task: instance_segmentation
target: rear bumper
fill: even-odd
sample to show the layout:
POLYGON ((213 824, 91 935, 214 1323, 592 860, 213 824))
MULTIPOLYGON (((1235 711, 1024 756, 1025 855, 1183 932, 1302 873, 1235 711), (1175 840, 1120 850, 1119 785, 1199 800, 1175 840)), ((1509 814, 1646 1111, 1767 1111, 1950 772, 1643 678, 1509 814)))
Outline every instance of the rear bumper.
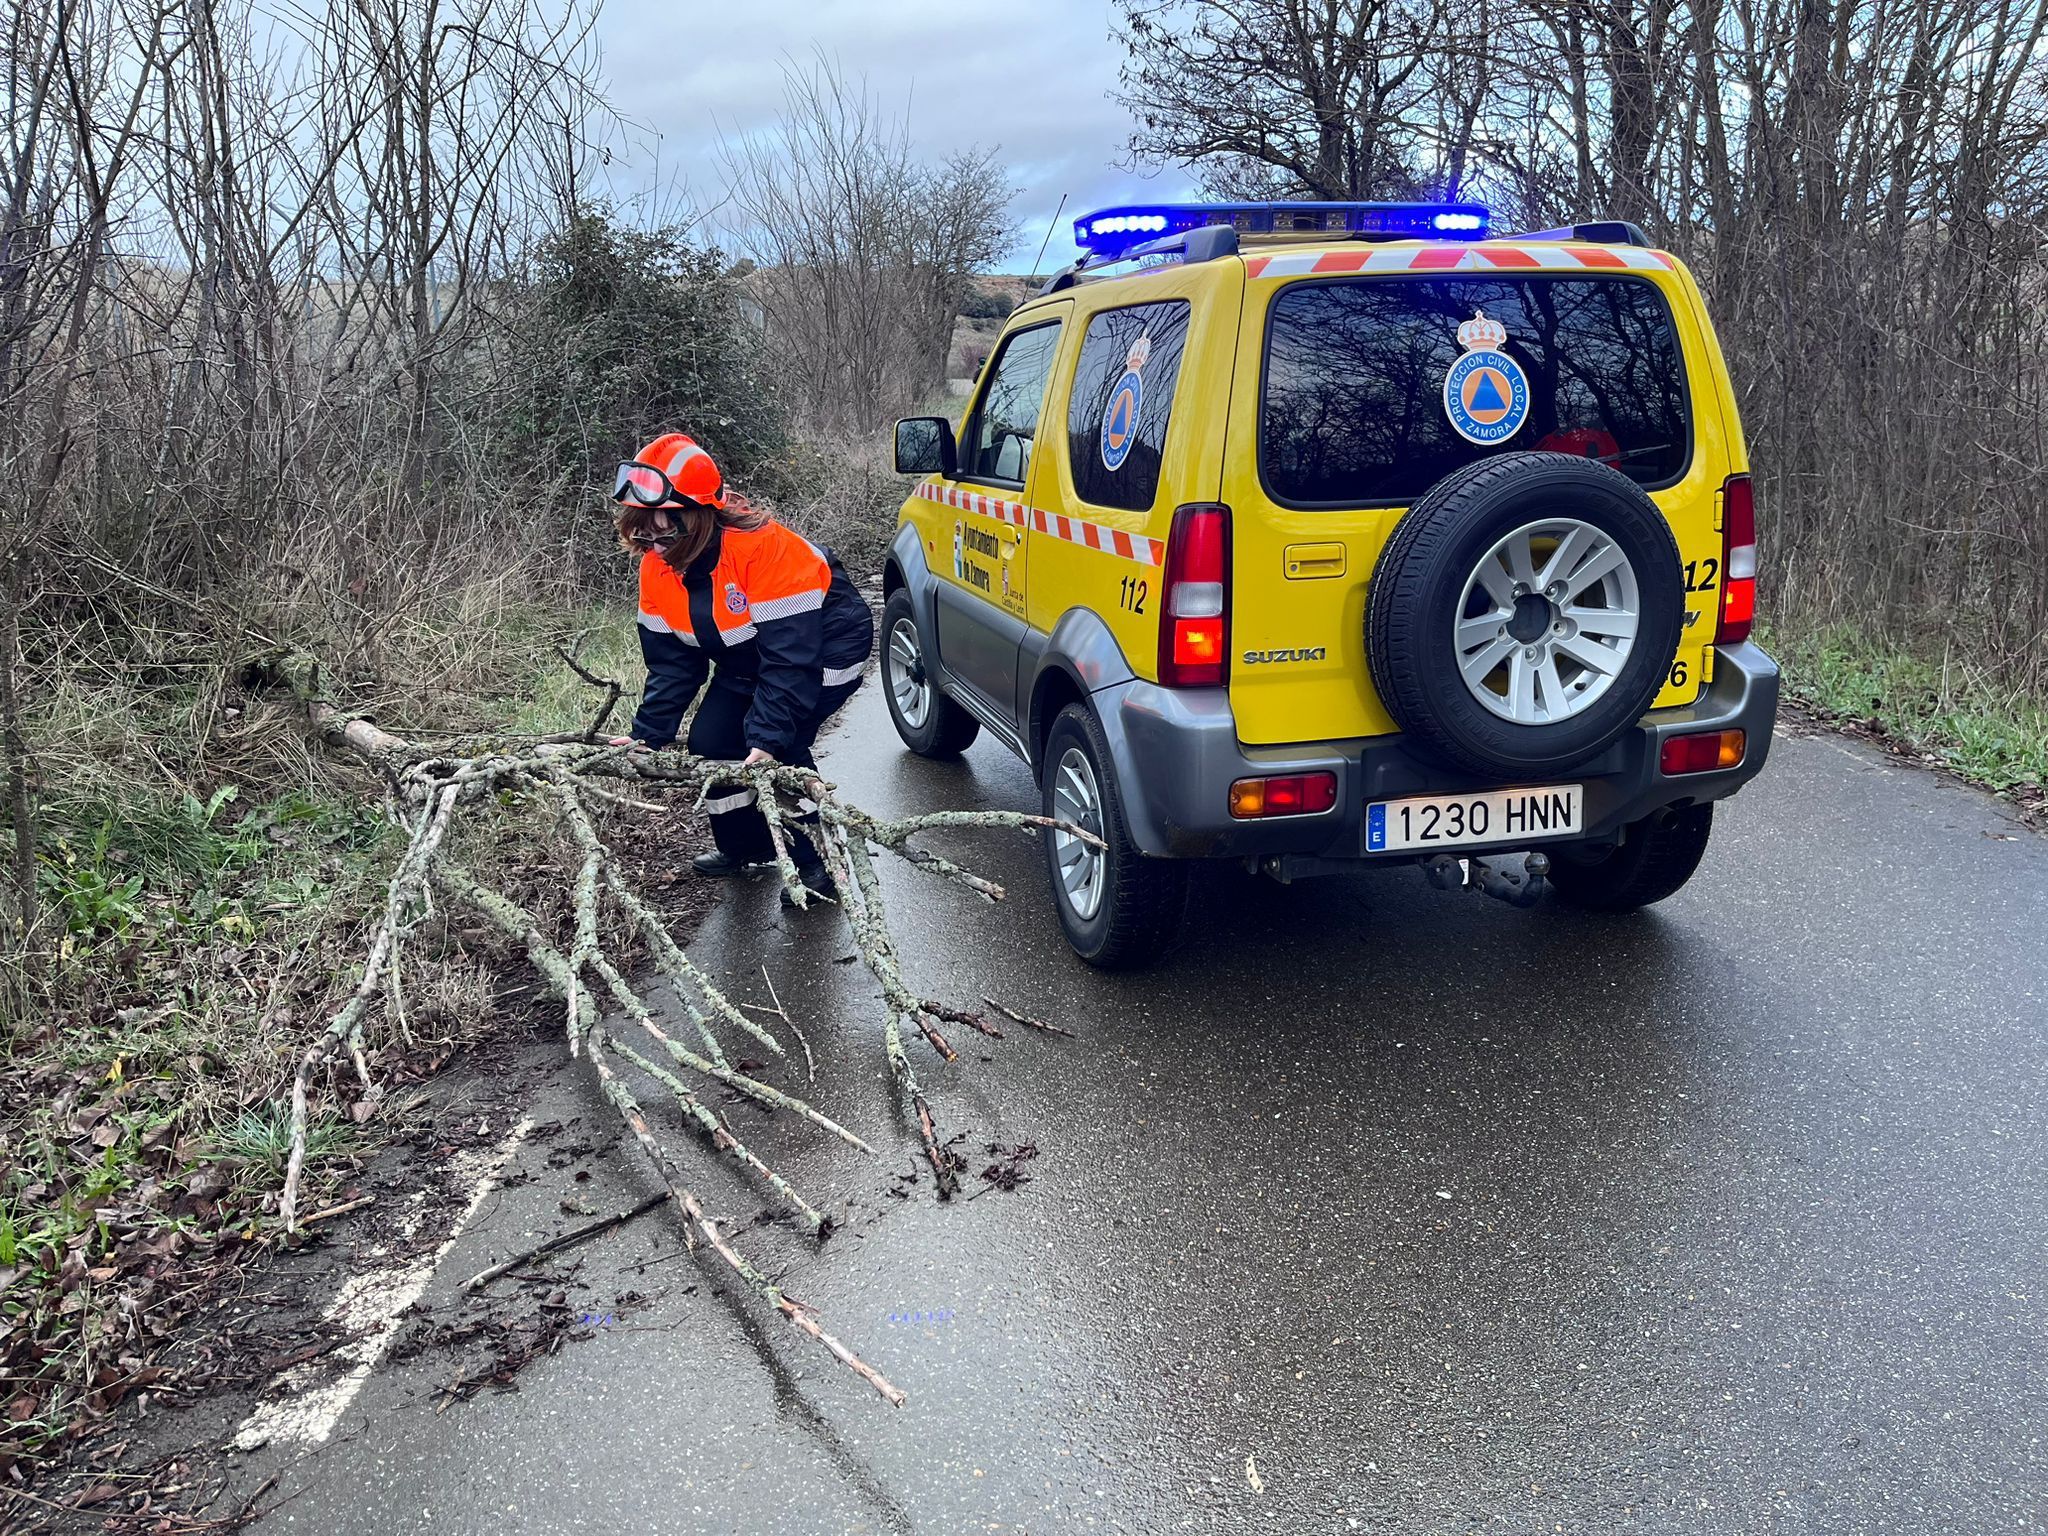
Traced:
MULTIPOLYGON (((1417 853, 1366 854, 1363 809, 1373 801, 1409 795, 1451 794, 1503 787, 1456 773, 1412 753, 1398 735, 1273 748, 1239 744, 1225 689, 1172 690, 1138 679, 1101 689, 1092 699, 1113 751, 1133 840, 1149 855, 1191 858, 1249 857, 1276 860, 1275 873, 1310 874, 1331 863, 1411 861, 1417 853), (1242 777, 1316 771, 1335 772, 1339 784, 1334 809, 1319 815, 1260 821, 1237 821, 1228 814, 1228 786, 1242 777)), ((1586 837, 1599 840, 1659 809, 1720 799, 1733 793, 1763 768, 1770 746, 1780 687, 1778 667, 1758 646, 1744 643, 1718 648, 1714 680, 1693 705, 1654 712, 1607 750, 1564 778, 1585 785, 1586 837), (1658 767, 1661 742, 1670 735, 1733 727, 1748 733, 1748 756, 1732 770, 1665 778, 1658 767)), ((1498 844, 1503 848, 1533 846, 1525 836, 1498 844)))

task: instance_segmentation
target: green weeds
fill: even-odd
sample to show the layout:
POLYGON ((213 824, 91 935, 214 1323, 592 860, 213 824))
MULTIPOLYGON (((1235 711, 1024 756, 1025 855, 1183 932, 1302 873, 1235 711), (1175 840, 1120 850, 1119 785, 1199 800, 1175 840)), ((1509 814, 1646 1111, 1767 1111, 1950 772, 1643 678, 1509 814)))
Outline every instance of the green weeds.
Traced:
MULTIPOLYGON (((238 1111, 215 1127, 210 1140, 220 1156, 261 1177, 268 1187, 281 1183, 291 1148, 291 1113, 289 1100, 280 1098, 238 1111)), ((331 1116, 309 1120, 306 1146, 309 1165, 354 1152, 358 1141, 354 1128, 331 1116)))
MULTIPOLYGON (((336 987, 350 984, 359 910, 388 876, 388 830, 371 801, 298 789, 253 802, 225 786, 207 794, 134 792, 119 800, 78 795, 50 807, 39 870, 41 894, 62 926, 31 1006, 7 1021, 0 1075, 0 1370, 9 1378, 10 1421, 0 1425, 0 1462, 41 1455, 49 1439, 115 1401, 128 1374, 107 1370, 125 1307, 136 1317, 195 1290, 194 1279, 166 1261, 237 1244, 228 1234, 260 1230, 267 1200, 273 1202, 289 1137, 289 1112, 272 1097, 336 987)), ((319 1125, 311 1152, 330 1167, 358 1150, 354 1126, 319 1125)))
POLYGON ((1776 631, 1765 640, 1784 666, 1787 692, 1831 720, 1864 724, 1912 748, 1930 754, 1954 772, 1994 790, 2013 791, 2048 783, 2048 703, 1988 684, 1980 675, 1959 664, 1948 664, 1835 627, 1812 632, 1776 631))

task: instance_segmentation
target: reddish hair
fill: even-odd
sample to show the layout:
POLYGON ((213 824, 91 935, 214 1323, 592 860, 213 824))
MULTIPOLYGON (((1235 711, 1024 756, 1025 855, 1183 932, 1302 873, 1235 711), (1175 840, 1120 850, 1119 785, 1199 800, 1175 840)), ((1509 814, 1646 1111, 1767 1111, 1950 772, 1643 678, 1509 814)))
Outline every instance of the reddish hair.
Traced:
POLYGON ((637 553, 631 541, 635 537, 647 537, 655 531, 657 519, 668 519, 681 529, 681 536, 661 556, 679 575, 709 546, 714 528, 721 527, 753 532, 773 521, 771 512, 754 506, 738 493, 727 491, 723 507, 648 508, 637 506, 625 506, 617 517, 617 529, 622 548, 637 553))

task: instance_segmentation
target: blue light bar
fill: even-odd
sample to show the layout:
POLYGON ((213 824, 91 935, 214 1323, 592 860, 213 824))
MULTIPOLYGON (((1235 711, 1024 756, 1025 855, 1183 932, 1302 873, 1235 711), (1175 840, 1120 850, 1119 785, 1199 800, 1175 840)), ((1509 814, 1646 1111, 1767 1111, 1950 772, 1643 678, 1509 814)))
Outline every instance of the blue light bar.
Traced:
POLYGON ((1295 234, 1392 239, 1484 239, 1490 215, 1486 206, 1469 203, 1305 202, 1242 202, 1136 205, 1107 208, 1083 215, 1075 221, 1074 238, 1079 248, 1099 256, 1115 255, 1143 243, 1218 224, 1231 227, 1241 235, 1295 234))

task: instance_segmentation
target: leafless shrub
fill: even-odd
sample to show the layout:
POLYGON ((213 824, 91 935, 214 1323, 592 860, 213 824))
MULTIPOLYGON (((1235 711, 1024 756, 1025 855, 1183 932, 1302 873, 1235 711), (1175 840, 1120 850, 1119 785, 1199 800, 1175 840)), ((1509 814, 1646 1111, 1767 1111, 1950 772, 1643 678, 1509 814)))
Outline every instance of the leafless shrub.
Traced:
MULTIPOLYGON (((0 605, 0 754, 5 761, 14 934, 30 949, 37 928, 35 804, 40 777, 33 714, 89 693, 95 672, 113 697, 154 682, 155 716, 203 740, 216 725, 220 682, 255 635, 319 629, 354 669, 375 680, 466 570, 450 552, 490 549, 548 580, 551 505, 504 447, 492 396, 503 388, 503 308, 534 235, 563 222, 596 129, 586 11, 515 0, 411 0, 292 13, 294 35, 272 44, 274 22, 247 0, 26 0, 0 31, 0 605)), ((180 744, 167 738, 151 752, 175 776, 180 744)))
POLYGON ((879 431, 862 434, 845 433, 808 439, 793 456, 788 469, 788 488, 776 506, 779 514, 790 524, 833 551, 856 580, 880 570, 905 493, 905 482, 891 472, 891 432, 879 431))

